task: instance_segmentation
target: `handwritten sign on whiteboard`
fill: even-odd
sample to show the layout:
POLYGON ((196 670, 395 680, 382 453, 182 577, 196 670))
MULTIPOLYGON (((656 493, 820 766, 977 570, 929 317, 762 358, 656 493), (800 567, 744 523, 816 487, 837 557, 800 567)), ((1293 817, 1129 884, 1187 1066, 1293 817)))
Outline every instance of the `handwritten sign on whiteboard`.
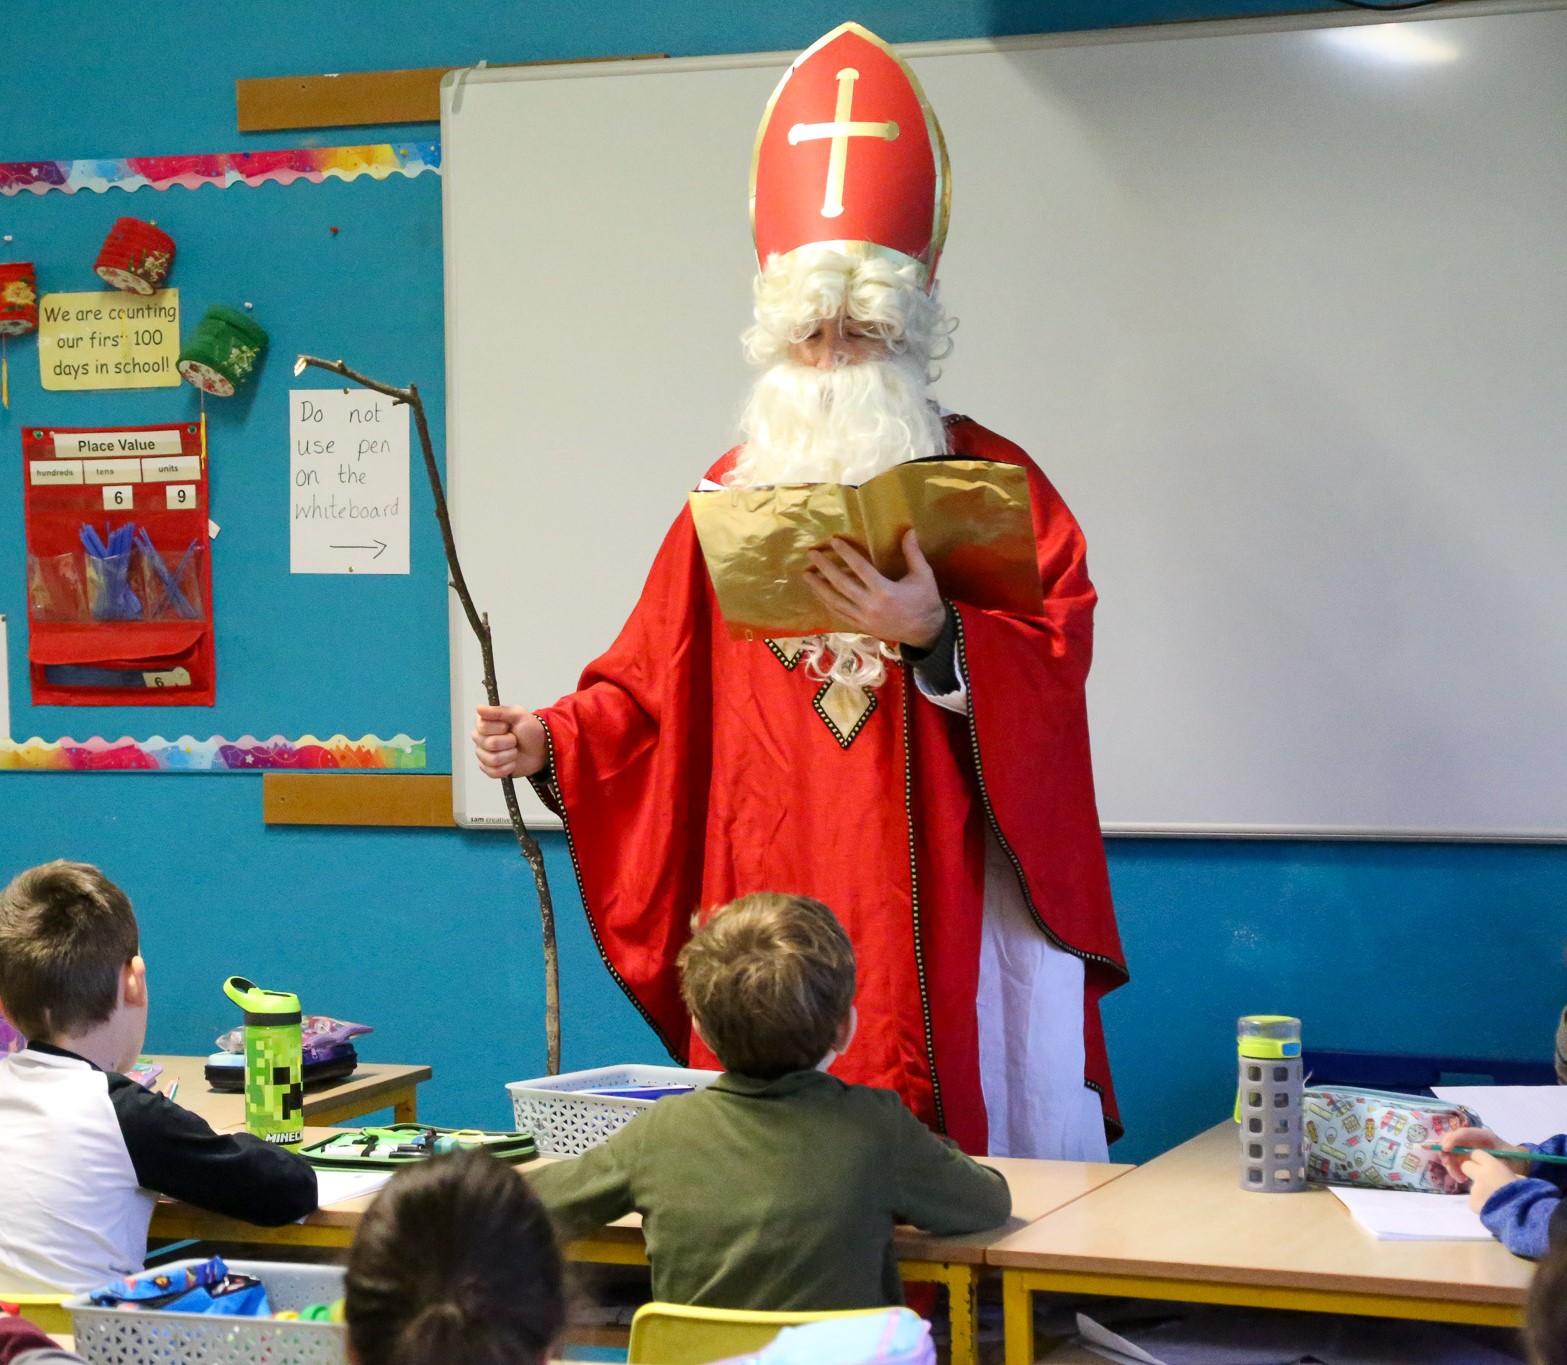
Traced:
POLYGON ((386 396, 360 389, 298 389, 290 391, 290 524, 291 572, 298 574, 407 574, 409 570, 409 421, 407 409, 386 396))

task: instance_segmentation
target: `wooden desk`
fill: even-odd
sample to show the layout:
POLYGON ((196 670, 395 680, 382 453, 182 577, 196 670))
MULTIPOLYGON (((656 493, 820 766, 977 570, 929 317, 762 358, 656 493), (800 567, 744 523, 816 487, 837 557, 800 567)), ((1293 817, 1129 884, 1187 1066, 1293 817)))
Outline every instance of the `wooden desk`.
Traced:
MULTIPOLYGON (((416 1086, 432 1077, 432 1067, 361 1063, 351 1077, 306 1088, 303 1113, 308 1124, 331 1126, 387 1108, 393 1109, 395 1122, 417 1121, 416 1086)), ((176 1102, 202 1116, 217 1131, 236 1131, 244 1126, 244 1095, 214 1091, 204 1078, 205 1057, 149 1054, 151 1060, 165 1068, 156 1085, 165 1095, 176 1078, 180 1082, 176 1102)))
POLYGON ((1519 1324, 1533 1267, 1492 1242, 1380 1242, 1362 1229, 1328 1190, 1314 1185, 1303 1193, 1271 1195, 1243 1191, 1237 1184, 1236 1131, 1228 1121, 990 1246, 987 1263, 1002 1267, 1007 1365, 1027 1365, 1035 1359, 1031 1296, 1034 1291, 1073 1292, 1503 1326, 1519 1324))
MULTIPOLYGON (((1005 1174, 1012 1190, 1014 1215, 1007 1225, 989 1232, 941 1239, 901 1227, 895 1234, 895 1247, 904 1279, 944 1284, 949 1297, 953 1365, 974 1365, 978 1355, 975 1337, 975 1299, 979 1278, 995 1246, 1048 1214, 1135 1170, 1127 1165, 992 1158, 987 1161, 1005 1174)), ((154 1212, 149 1236, 158 1239, 190 1239, 226 1243, 344 1247, 350 1244, 373 1195, 320 1209, 300 1223, 278 1228, 262 1228, 169 1201, 161 1201, 154 1212)), ((639 1265, 647 1263, 640 1216, 631 1215, 565 1247, 567 1259, 593 1263, 639 1265)), ((326 1135, 323 1130, 307 1129, 306 1140, 326 1135)), ((534 1162, 517 1168, 525 1175, 534 1162)))

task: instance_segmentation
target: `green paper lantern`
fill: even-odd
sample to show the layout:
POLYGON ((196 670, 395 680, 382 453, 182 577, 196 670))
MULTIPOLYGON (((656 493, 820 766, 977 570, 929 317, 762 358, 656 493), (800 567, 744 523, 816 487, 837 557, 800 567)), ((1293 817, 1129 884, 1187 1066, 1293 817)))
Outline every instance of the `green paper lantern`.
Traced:
POLYGON ((181 349, 178 361, 179 372, 186 381, 207 392, 219 396, 231 396, 250 380, 268 343, 268 334, 244 313, 219 305, 209 308, 194 332, 181 349))

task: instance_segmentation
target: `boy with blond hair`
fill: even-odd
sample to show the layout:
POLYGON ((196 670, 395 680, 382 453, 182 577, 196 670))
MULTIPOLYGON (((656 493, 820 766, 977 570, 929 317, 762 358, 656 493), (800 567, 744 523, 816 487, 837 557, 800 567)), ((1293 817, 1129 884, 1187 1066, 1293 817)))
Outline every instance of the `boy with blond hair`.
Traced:
POLYGON ((901 1284, 892 1248, 893 1225, 904 1220, 940 1236, 976 1231, 1002 1223, 1011 1211, 1006 1180, 927 1130, 891 1091, 843 1083, 824 1069, 849 1045, 854 1031, 855 961, 847 935, 826 905, 806 897, 764 893, 740 898, 713 914, 680 953, 682 992, 696 1026, 726 1070, 705 1090, 664 1099, 582 1157, 535 1171, 529 1176, 566 1236, 641 1210, 656 1299, 709 1306, 779 1310, 853 1309, 902 1303, 901 1284))
POLYGON ((148 991, 135 914, 125 893, 89 864, 58 861, 23 871, 0 894, 0 1010, 29 1043, 0 1064, 0 1298, 6 1293, 81 1292, 142 1269, 152 1209, 159 1193, 253 1223, 282 1226, 316 1208, 316 1175, 304 1159, 245 1134, 216 1134, 204 1120, 125 1076, 146 1041, 148 991))

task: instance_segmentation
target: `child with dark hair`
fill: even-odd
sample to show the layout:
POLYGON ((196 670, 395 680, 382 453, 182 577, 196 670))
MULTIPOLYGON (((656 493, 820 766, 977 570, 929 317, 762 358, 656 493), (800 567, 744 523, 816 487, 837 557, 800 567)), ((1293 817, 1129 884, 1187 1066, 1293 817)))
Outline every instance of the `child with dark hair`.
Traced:
POLYGON ((891 1242, 895 1224, 904 1220, 939 1235, 975 1232, 1004 1222, 1011 1209, 1006 1180, 924 1127, 893 1091, 843 1083, 825 1071, 854 1033, 855 960, 851 943, 828 907, 808 897, 758 892, 717 910, 679 954, 682 992, 696 1027, 727 1069, 706 1089, 662 1100, 583 1156, 529 1174, 566 1235, 604 1224, 636 1209, 642 1212, 655 1298, 704 1306, 777 1310, 854 1309, 900 1304, 903 1293, 891 1242))
POLYGON ((546 1212, 517 1170, 478 1150, 438 1157, 398 1173, 365 1215, 349 1254, 344 1305, 352 1360, 358 1365, 432 1365, 436 1362, 460 1362, 464 1365, 537 1365, 545 1360, 565 1321, 562 1263, 546 1212))

